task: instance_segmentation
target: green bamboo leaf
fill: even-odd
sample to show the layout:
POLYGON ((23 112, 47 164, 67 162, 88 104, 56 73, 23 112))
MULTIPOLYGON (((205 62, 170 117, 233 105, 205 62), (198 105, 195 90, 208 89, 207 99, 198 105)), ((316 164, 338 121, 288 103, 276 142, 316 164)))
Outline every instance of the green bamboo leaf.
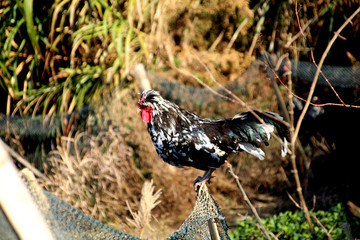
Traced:
POLYGON ((39 37, 37 32, 36 27, 34 24, 33 15, 33 0, 24 0, 24 15, 26 23, 27 29, 28 34, 31 42, 34 49, 35 53, 43 58, 40 47, 38 41, 39 37))
MULTIPOLYGON (((8 85, 5 79, 4 78, 0 78, 0 84, 1 88, 2 88, 7 91, 8 89, 8 85)), ((2 72, 6 74, 4 75, 10 76, 10 75, 7 69, 2 61, 0 61, 0 68, 4 71, 2 72)))
POLYGON ((83 106, 83 104, 87 102, 85 99, 85 98, 87 94, 86 94, 88 89, 91 88, 92 84, 90 82, 86 84, 82 86, 82 87, 76 95, 77 97, 77 102, 76 107, 79 108, 83 106))
POLYGON ((120 65, 123 65, 124 47, 124 37, 123 37, 126 25, 125 23, 121 22, 117 22, 117 24, 113 24, 112 28, 111 29, 111 35, 113 42, 114 43, 116 44, 115 47, 117 54, 119 60, 120 58, 120 65))
POLYGON ((111 12, 110 12, 107 8, 104 12, 102 24, 104 27, 105 28, 104 37, 108 37, 110 28, 111 28, 112 24, 111 12))
MULTIPOLYGON (((3 71, 3 72, 8 79, 12 78, 11 77, 11 75, 10 72, 8 70, 8 69, 2 61, 0 61, 0 66, 3 71)), ((5 79, 1 78, 2 79, 3 79, 5 84, 8 85, 9 83, 10 82, 6 82, 5 79)))
POLYGON ((105 27, 101 25, 98 24, 100 23, 97 23, 93 24, 89 24, 81 28, 75 32, 74 33, 72 37, 73 41, 73 46, 75 46, 81 42, 81 41, 93 39, 95 37, 101 35, 103 35, 105 31, 105 27))
MULTIPOLYGON (((21 26, 25 21, 25 19, 23 18, 19 20, 16 25, 10 32, 8 36, 5 41, 4 46, 4 48, 2 52, 5 54, 10 54, 11 50, 11 42, 13 41, 14 37, 19 30, 19 29, 21 26)), ((8 55, 4 58, 8 58, 9 57, 8 55)))
POLYGON ((117 12, 112 9, 109 5, 109 4, 102 0, 96 0, 96 3, 97 1, 100 5, 101 3, 101 6, 110 11, 111 11, 111 13, 119 19, 123 19, 123 17, 117 12))

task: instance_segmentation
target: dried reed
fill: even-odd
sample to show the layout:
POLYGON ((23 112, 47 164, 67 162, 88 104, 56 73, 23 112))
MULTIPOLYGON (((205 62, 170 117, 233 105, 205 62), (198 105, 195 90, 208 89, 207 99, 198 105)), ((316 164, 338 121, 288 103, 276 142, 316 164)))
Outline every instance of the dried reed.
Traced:
MULTIPOLYGON (((126 212, 126 207, 125 200, 131 196, 137 196, 140 192, 142 175, 139 172, 131 158, 133 152, 129 146, 125 143, 121 133, 109 128, 109 131, 102 131, 96 136, 89 136, 84 133, 78 133, 74 138, 68 137, 61 137, 61 144, 50 155, 49 160, 52 164, 52 175, 49 176, 56 185, 48 186, 49 190, 62 199, 91 216, 104 221, 119 221, 126 212)), ((134 199, 134 206, 139 203, 134 199)))
POLYGON ((141 198, 139 208, 137 212, 133 212, 127 201, 127 203, 129 210, 132 216, 132 219, 126 218, 130 226, 134 226, 139 235, 141 239, 147 231, 151 231, 153 230, 150 225, 151 219, 152 218, 151 211, 161 202, 159 199, 161 195, 161 188, 154 193, 155 188, 153 184, 153 180, 144 182, 141 193, 141 198))

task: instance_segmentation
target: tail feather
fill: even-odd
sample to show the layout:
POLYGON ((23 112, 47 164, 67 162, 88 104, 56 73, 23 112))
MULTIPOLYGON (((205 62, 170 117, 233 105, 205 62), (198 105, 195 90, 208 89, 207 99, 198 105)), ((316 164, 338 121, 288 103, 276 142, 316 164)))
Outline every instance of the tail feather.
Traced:
POLYGON ((290 141, 290 134, 288 125, 283 121, 283 117, 278 114, 271 112, 265 112, 275 117, 275 120, 273 117, 271 120, 276 128, 280 138, 282 140, 281 145, 281 156, 284 157, 286 156, 288 148, 288 141, 290 141))
POLYGON ((249 143, 240 143, 239 145, 241 149, 258 158, 261 160, 264 160, 265 156, 265 154, 261 148, 256 147, 253 145, 249 143))
POLYGON ((280 115, 272 112, 261 112, 256 110, 254 111, 265 123, 265 125, 260 122, 250 111, 245 112, 235 115, 232 119, 236 125, 240 125, 245 131, 244 131, 247 136, 247 144, 241 143, 244 146, 240 146, 240 148, 257 157, 262 160, 264 157, 263 151, 257 147, 255 140, 258 142, 264 142, 267 146, 272 132, 276 129, 281 140, 281 156, 286 156, 288 147, 288 142, 290 138, 289 128, 287 124, 280 115))
POLYGON ((288 125, 284 122, 282 117, 279 115, 275 113, 270 112, 266 112, 268 113, 275 116, 277 119, 273 120, 273 124, 274 124, 276 128, 280 138, 282 140, 281 145, 281 156, 284 157, 286 156, 288 149, 288 141, 290 141, 290 133, 288 125))
POLYGON ((282 142, 281 144, 281 156, 284 157, 286 156, 288 148, 288 142, 286 138, 282 139, 283 144, 282 142))

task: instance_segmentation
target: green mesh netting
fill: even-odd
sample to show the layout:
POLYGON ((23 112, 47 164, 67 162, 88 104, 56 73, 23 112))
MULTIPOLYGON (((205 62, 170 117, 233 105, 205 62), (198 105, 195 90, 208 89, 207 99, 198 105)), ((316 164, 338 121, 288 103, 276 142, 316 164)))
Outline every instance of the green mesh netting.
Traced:
POLYGON ((213 229, 219 233, 220 239, 230 239, 227 234, 228 227, 225 220, 223 213, 220 208, 216 202, 209 193, 205 184, 203 188, 199 191, 197 200, 193 211, 185 221, 176 232, 175 232, 167 239, 171 240, 178 239, 211 239, 211 230, 213 229), (216 225, 214 227, 208 226, 212 224, 216 225))
MULTIPOLYGON (((322 72, 326 77, 333 87, 347 88, 354 88, 360 85, 360 66, 337 66, 323 65, 321 69, 322 72)), ((300 61, 294 60, 290 60, 291 67, 291 73, 292 78, 297 78, 308 82, 312 82, 314 78, 317 68, 313 63, 309 62, 300 61)), ((287 66, 286 59, 282 59, 268 54, 263 54, 263 58, 266 63, 266 55, 274 66, 278 65, 277 74, 281 76, 290 69, 289 67, 285 67, 287 66)), ((328 86, 328 84, 324 77, 320 74, 316 85, 328 86)), ((267 68, 267 72, 269 77, 273 77, 274 76, 271 70, 271 68, 267 68)))
MULTIPOLYGON (((46 191, 41 189, 33 177, 23 174, 22 178, 36 203, 38 208, 45 219, 55 239, 119 239, 124 239, 135 240, 139 238, 117 230, 90 217, 46 191)), ((229 239, 227 233, 228 227, 226 223, 224 215, 218 205, 208 192, 205 184, 198 194, 197 200, 193 211, 177 231, 167 238, 168 240, 179 239, 229 239)), ((0 240, 8 240, 19 239, 11 225, 8 221, 2 209, 0 207, 0 240)))

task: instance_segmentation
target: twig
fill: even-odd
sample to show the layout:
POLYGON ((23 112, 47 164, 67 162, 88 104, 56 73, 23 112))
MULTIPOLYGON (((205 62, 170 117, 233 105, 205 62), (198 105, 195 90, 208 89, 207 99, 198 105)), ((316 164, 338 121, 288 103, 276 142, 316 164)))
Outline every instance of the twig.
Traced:
MULTIPOLYGON (((284 47, 285 48, 290 48, 290 45, 297 39, 302 35, 300 31, 297 34, 287 41, 287 42, 284 47)), ((303 31, 311 25, 317 18, 316 16, 315 18, 311 19, 304 25, 302 29, 303 29, 303 31)))
POLYGON ((287 192, 287 194, 290 199, 294 204, 294 205, 300 209, 302 209, 300 205, 296 202, 292 196, 287 192))
MULTIPOLYGON (((290 104, 289 103, 290 127, 290 137, 291 141, 290 146, 292 153, 290 157, 291 162, 296 185, 296 189, 298 193, 299 199, 300 197, 301 208, 304 212, 311 232, 314 233, 314 231, 307 206, 303 195, 301 183, 298 173, 296 162, 296 154, 295 150, 296 146, 296 142, 297 136, 295 136, 294 129, 294 116, 293 103, 292 105, 293 99, 293 95, 291 94, 292 90, 292 81, 291 74, 288 74, 288 86, 290 91, 288 96, 290 104)), ((291 67, 291 65, 288 66, 291 67)))
MULTIPOLYGON (((310 211, 310 216, 313 217, 316 222, 325 233, 327 236, 329 240, 333 240, 331 236, 330 235, 329 231, 325 228, 318 218, 311 212, 310 211)), ((301 207, 293 198, 289 193, 287 193, 289 198, 290 198, 290 199, 294 204, 294 205, 300 209, 302 209, 301 207)))
POLYGON ((221 32, 213 43, 208 50, 209 52, 213 52, 216 48, 219 43, 220 43, 224 35, 225 31, 226 30, 222 30, 221 32))
POLYGON ((245 18, 241 23, 233 35, 231 39, 226 48, 227 51, 230 50, 233 44, 237 38, 239 34, 242 29, 246 24, 248 22, 249 18, 245 18))
MULTIPOLYGON (((239 178, 234 172, 231 164, 227 161, 225 161, 229 170, 229 172, 233 177, 242 195, 244 200, 247 204, 251 210, 255 217, 258 223, 261 230, 267 239, 271 240, 271 239, 268 232, 262 222, 255 208, 252 204, 248 197, 239 180, 239 178)), ((275 239, 277 239, 276 236, 274 235, 272 236, 275 236, 275 239)))
POLYGON ((313 217, 316 222, 325 233, 327 236, 329 240, 333 240, 333 239, 330 234, 329 232, 320 221, 311 211, 310 213, 311 217, 313 217))
POLYGON ((178 68, 174 66, 173 66, 176 70, 183 74, 187 75, 193 78, 204 87, 214 94, 215 95, 220 97, 227 101, 236 102, 235 100, 224 95, 218 92, 217 92, 208 85, 206 84, 202 81, 196 76, 190 72, 186 70, 178 68))

